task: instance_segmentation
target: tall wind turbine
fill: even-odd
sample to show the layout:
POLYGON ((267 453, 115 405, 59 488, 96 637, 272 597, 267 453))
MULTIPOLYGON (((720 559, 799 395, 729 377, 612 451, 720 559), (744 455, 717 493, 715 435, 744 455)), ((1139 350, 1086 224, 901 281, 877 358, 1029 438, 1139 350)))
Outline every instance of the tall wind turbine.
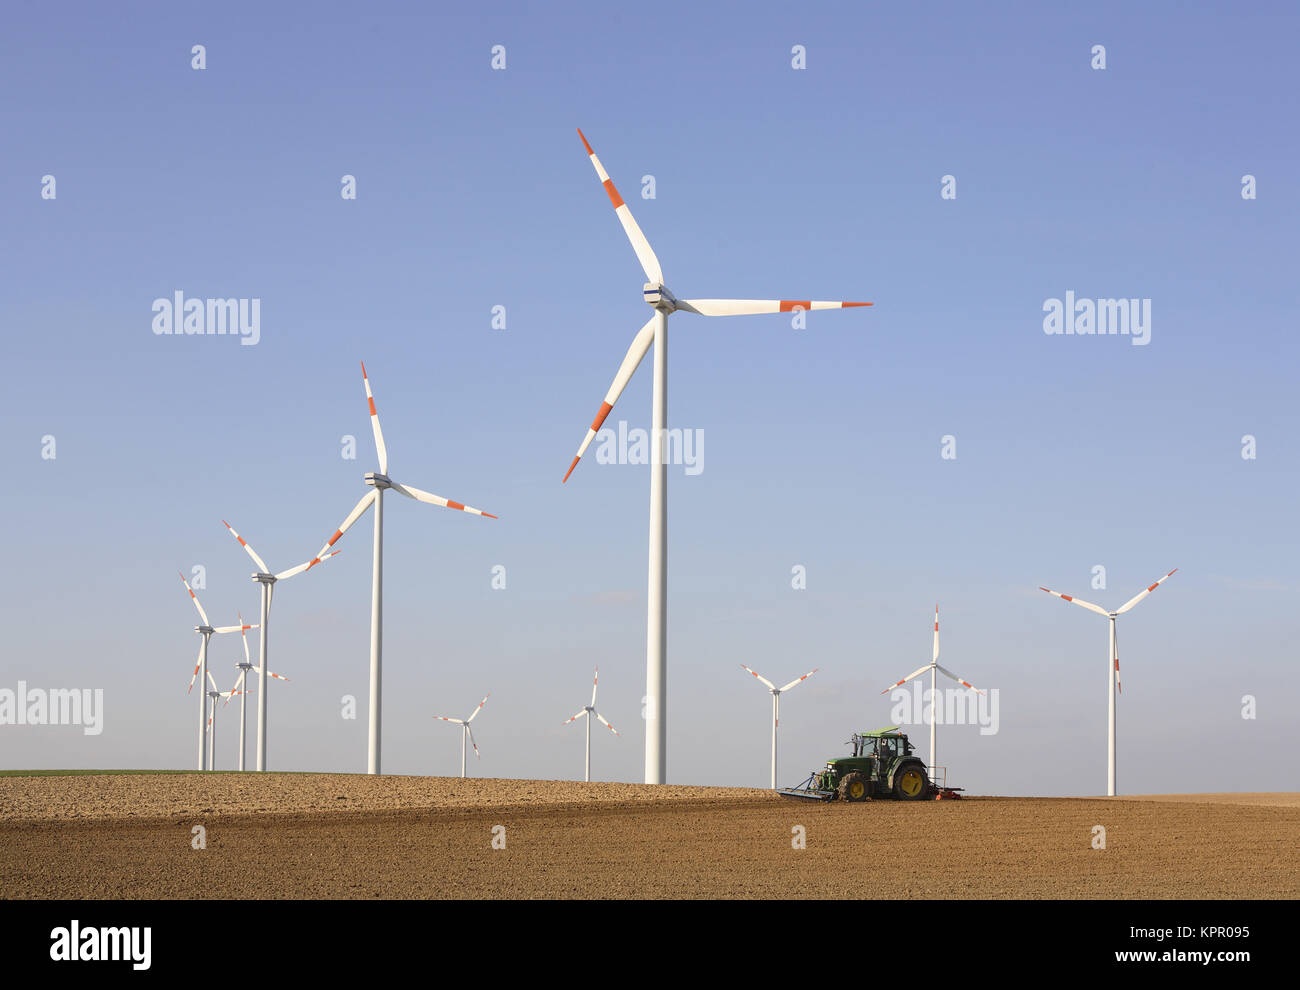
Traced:
POLYGON ((1108 685, 1108 796, 1116 796, 1117 790, 1116 691, 1121 690, 1120 681, 1116 622, 1117 616, 1128 611, 1176 572, 1175 568, 1114 611, 1108 611, 1094 604, 1040 586, 1040 590, 1109 618, 1108 685))
POLYGON ((368 774, 380 774, 382 617, 383 507, 384 489, 390 489, 415 500, 495 519, 494 515, 456 501, 446 499, 414 487, 401 485, 387 476, 387 452, 366 370, 362 362, 363 381, 369 406, 370 420, 377 450, 379 471, 367 473, 364 480, 372 488, 361 499, 320 551, 319 559, 373 504, 375 508, 374 525, 370 670, 369 739, 368 746, 368 774))
MULTIPOLYGON (((244 772, 246 768, 246 719, 247 699, 249 691, 245 685, 248 672, 257 669, 252 665, 246 635, 242 636, 245 656, 243 662, 237 662, 235 666, 240 672, 239 676, 229 695, 240 697, 240 721, 238 769, 244 772)), ((229 697, 225 703, 229 705, 229 697)))
POLYGON ((817 672, 819 668, 814 669, 782 687, 778 688, 765 678, 745 665, 741 664, 743 669, 767 686, 772 697, 772 712, 773 716, 772 727, 771 760, 771 787, 774 791, 777 787, 777 732, 779 721, 779 698, 781 694, 789 690, 817 672))
MULTIPOLYGON (((261 608, 259 665, 262 670, 266 669, 267 659, 269 614, 271 606, 274 585, 278 582, 292 577, 307 570, 337 553, 327 553, 323 551, 311 560, 279 573, 271 573, 270 569, 253 549, 224 519, 225 526, 258 566, 260 571, 252 575, 253 580, 259 583, 261 588, 261 608)), ((257 771, 267 770, 266 753, 267 687, 264 676, 259 684, 258 707, 257 771)))
POLYGON ((935 710, 938 703, 937 680, 937 673, 941 672, 946 676, 979 694, 986 693, 938 664, 939 654, 939 629, 938 606, 936 603, 935 612, 933 651, 931 663, 915 671, 880 693, 887 694, 913 679, 928 671, 931 675, 930 698, 930 775, 933 782, 937 763, 936 740, 936 723, 935 710))
POLYGON ((603 718, 595 708, 598 680, 598 666, 593 677, 593 691, 590 705, 586 706, 579 712, 563 723, 565 725, 569 724, 580 718, 586 717, 586 742, 585 781, 590 782, 590 764, 591 716, 593 716, 613 732, 617 736, 621 735, 610 723, 603 718))
POLYGON ((462 749, 461 778, 466 778, 466 739, 472 745, 477 758, 480 758, 479 750, 473 739, 470 723, 482 708, 490 695, 486 695, 466 720, 440 716, 433 716, 434 718, 456 724, 461 725, 463 729, 462 736, 462 749))
POLYGON ((800 300, 677 299, 665 286, 658 258, 580 129, 579 135, 648 280, 643 287, 643 300, 654 309, 654 315, 637 333, 565 477, 566 482, 652 344, 655 350, 652 409, 648 593, 647 608, 647 662, 645 783, 664 783, 666 774, 666 652, 667 543, 666 520, 667 484, 667 317, 676 310, 707 316, 759 314, 868 306, 872 303, 800 300))
POLYGON ((242 632, 255 627, 242 624, 235 626, 212 627, 204 610, 197 596, 182 573, 178 572, 202 620, 202 624, 194 628, 202 636, 195 668, 187 693, 191 692, 195 680, 201 676, 198 764, 197 770, 204 771, 206 764, 206 752, 207 736, 206 732, 207 700, 205 684, 207 680, 207 657, 209 640, 213 634, 223 634, 237 631, 242 632))

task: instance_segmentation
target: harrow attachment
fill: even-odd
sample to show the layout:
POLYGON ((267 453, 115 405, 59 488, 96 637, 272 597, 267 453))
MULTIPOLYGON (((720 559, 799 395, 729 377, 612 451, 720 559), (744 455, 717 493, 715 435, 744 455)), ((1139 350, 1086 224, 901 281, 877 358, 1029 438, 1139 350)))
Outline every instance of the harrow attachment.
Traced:
POLYGON ((777 793, 781 796, 787 798, 820 801, 827 801, 836 799, 836 791, 823 789, 815 786, 817 774, 812 774, 805 781, 796 787, 778 789, 777 793))

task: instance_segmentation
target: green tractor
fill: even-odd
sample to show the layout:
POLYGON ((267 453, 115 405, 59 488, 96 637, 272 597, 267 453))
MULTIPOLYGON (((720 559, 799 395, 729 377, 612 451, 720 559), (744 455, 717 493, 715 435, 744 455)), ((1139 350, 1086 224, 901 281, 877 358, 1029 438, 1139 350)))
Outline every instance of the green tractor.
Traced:
POLYGON ((828 760, 824 769, 814 772, 800 787, 778 790, 782 796, 825 801, 839 799, 851 802, 860 802, 872 798, 890 798, 907 801, 924 800, 940 792, 930 779, 923 761, 916 756, 906 734, 899 732, 897 725, 882 729, 853 734, 847 744, 853 748, 853 755, 828 760))

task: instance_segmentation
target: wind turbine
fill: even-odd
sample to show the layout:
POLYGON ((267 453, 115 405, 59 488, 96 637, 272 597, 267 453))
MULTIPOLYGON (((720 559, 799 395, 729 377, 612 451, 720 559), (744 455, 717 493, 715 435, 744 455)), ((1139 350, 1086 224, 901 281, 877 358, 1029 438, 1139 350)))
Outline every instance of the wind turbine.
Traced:
POLYGON ((178 572, 202 620, 202 624, 194 628, 201 635, 201 639, 196 666, 186 693, 191 693, 194 682, 202 672, 200 703, 198 770, 204 771, 206 762, 206 736, 207 699, 203 685, 207 678, 207 656, 209 640, 213 634, 223 634, 238 631, 242 632, 255 627, 242 624, 235 626, 212 627, 204 610, 197 596, 182 573, 178 572))
POLYGON ((1094 604, 1040 586, 1040 590, 1109 618, 1108 695, 1108 796, 1115 796, 1117 792, 1116 692, 1121 689, 1120 682, 1116 624, 1117 616, 1128 611, 1176 572, 1175 568, 1135 596, 1115 611, 1108 611, 1094 604))
POLYGON ((246 714, 248 690, 245 686, 246 675, 249 671, 258 669, 251 663, 246 635, 242 636, 245 657, 243 662, 237 662, 235 666, 241 672, 234 686, 229 693, 225 705, 229 704, 230 697, 240 696, 240 724, 238 769, 243 772, 246 768, 246 714))
POLYGON ((586 734, 585 781, 590 782, 590 756, 591 716, 593 716, 613 732, 617 736, 621 735, 614 727, 599 714, 595 707, 598 679, 598 666, 593 677, 593 690, 591 703, 562 724, 567 725, 580 718, 587 717, 586 734))
POLYGON ((373 504, 375 508, 374 525, 370 669, 369 739, 368 746, 368 774, 380 774, 382 617, 383 505, 383 490, 390 489, 415 500, 495 519, 494 515, 453 500, 449 500, 414 487, 401 485, 387 476, 387 453, 368 377, 362 362, 363 381, 369 406, 370 420, 377 450, 379 471, 367 473, 364 480, 372 488, 361 499, 320 551, 319 559, 373 504))
POLYGON ((216 729, 215 724, 215 718, 217 707, 217 703, 224 695, 219 691, 210 671, 205 672, 210 688, 206 693, 210 701, 210 710, 207 722, 207 726, 209 733, 209 748, 207 769, 211 771, 215 770, 216 729))
POLYGON ((648 280, 643 287, 643 300, 654 309, 654 315, 637 333, 605 397, 564 478, 566 482, 652 344, 655 345, 652 410, 652 452, 650 482, 649 567, 647 610, 647 659, 645 783, 664 783, 666 774, 666 651, 667 543, 666 520, 667 484, 667 318, 676 310, 707 316, 760 314, 868 306, 872 303, 798 300, 677 299, 665 286, 658 258, 580 129, 579 135, 648 280))
MULTIPOLYGON (((261 585, 261 608, 259 666, 265 670, 267 661, 269 615, 275 583, 292 577, 309 569, 339 552, 327 553, 323 551, 311 560, 279 573, 271 573, 270 569, 256 552, 226 521, 221 521, 258 566, 260 570, 251 577, 261 585)), ((267 687, 264 676, 259 684, 258 703, 257 771, 267 770, 266 752, 267 740, 267 687)))
POLYGON ((935 611, 933 648, 932 661, 880 693, 887 694, 913 679, 928 671, 931 675, 930 698, 930 775, 933 782, 937 763, 936 740, 936 723, 935 710, 938 703, 937 680, 937 673, 942 673, 965 687, 982 695, 986 693, 938 664, 939 654, 939 629, 938 606, 936 603, 935 611))
POLYGON ((744 664, 740 664, 743 669, 767 686, 772 697, 773 709, 771 759, 771 787, 774 791, 777 786, 777 732, 779 721, 779 698, 781 694, 789 690, 817 672, 819 668, 814 669, 782 687, 778 688, 765 678, 744 664))
POLYGON ((466 720, 440 716, 432 716, 437 719, 463 726, 462 741, 462 751, 461 774, 462 779, 466 777, 466 738, 473 747, 477 758, 480 758, 479 750, 473 739, 470 723, 482 708, 490 695, 486 695, 466 720))

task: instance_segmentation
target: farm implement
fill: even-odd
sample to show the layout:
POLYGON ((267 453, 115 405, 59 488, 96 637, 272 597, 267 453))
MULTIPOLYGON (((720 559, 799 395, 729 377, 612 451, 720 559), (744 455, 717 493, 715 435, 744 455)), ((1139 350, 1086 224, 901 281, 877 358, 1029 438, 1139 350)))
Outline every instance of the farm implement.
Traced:
POLYGON ((792 788, 778 789, 777 793, 788 798, 822 801, 841 800, 860 803, 869 799, 888 798, 905 801, 961 799, 960 789, 946 786, 946 774, 941 767, 928 770, 920 758, 916 756, 907 736, 892 726, 871 732, 855 733, 846 744, 853 748, 852 756, 829 759, 824 768, 814 772, 801 784, 792 788))

